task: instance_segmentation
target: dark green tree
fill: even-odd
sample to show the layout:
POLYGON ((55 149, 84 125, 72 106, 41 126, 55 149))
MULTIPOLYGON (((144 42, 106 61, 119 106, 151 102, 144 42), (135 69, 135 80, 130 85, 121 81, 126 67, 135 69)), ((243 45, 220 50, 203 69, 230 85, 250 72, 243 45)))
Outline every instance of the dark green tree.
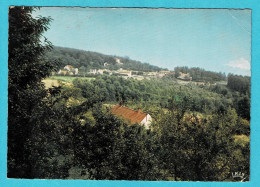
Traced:
POLYGON ((45 17, 33 18, 31 14, 34 8, 30 7, 11 7, 9 10, 9 38, 8 55, 9 53, 8 66, 9 73, 8 76, 8 177, 30 178, 34 177, 34 167, 37 167, 37 163, 44 155, 44 147, 42 143, 49 137, 47 136, 43 136, 39 132, 43 133, 51 130, 52 127, 44 124, 46 122, 47 108, 43 100, 47 95, 47 92, 41 82, 41 80, 49 75, 55 68, 54 64, 44 59, 43 54, 52 48, 51 44, 47 39, 42 36, 42 33, 48 29, 48 25, 51 19, 45 17))

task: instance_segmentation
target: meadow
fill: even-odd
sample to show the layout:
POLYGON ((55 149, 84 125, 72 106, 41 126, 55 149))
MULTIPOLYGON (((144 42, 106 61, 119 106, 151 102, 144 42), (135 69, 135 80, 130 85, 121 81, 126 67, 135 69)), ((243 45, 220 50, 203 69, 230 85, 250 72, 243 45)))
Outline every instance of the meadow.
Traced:
POLYGON ((70 83, 74 80, 78 78, 79 78, 83 80, 92 80, 96 78, 92 77, 78 77, 74 76, 76 77, 68 76, 51 76, 47 79, 57 80, 68 83, 70 83))

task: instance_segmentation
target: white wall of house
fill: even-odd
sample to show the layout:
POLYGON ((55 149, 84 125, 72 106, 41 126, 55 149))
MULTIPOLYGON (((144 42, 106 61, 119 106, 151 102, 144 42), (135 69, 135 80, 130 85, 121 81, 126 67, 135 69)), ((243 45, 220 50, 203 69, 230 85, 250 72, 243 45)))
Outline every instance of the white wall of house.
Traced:
POLYGON ((95 69, 90 69, 89 73, 94 74, 98 73, 97 72, 97 70, 95 69))
POLYGON ((69 71, 71 71, 71 69, 69 65, 67 65, 63 68, 69 71))
POLYGON ((115 58, 116 62, 116 63, 121 64, 124 64, 122 63, 121 62, 119 58, 115 58))
POLYGON ((152 121, 152 118, 148 113, 145 118, 139 123, 143 125, 144 125, 145 128, 148 129, 150 128, 150 125, 152 121))
POLYGON ((77 75, 79 71, 77 67, 76 69, 75 67, 74 72, 75 70, 74 74, 77 75))

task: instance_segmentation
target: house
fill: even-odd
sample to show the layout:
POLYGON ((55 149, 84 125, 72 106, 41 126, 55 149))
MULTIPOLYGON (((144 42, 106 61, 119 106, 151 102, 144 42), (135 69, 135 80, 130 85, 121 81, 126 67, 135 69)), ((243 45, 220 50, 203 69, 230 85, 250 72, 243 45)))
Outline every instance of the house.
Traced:
POLYGON ((123 64, 120 60, 119 58, 115 58, 116 63, 119 64, 123 64))
POLYGON ((146 75, 149 76, 154 76, 158 75, 158 72, 147 72, 146 75))
POLYGON ((74 74, 77 75, 79 71, 79 69, 78 68, 74 68, 74 74))
POLYGON ((171 72, 169 71, 160 71, 158 74, 159 77, 163 77, 171 72))
POLYGON ((59 75, 67 75, 68 74, 68 70, 60 70, 56 73, 59 75))
POLYGON ((90 69, 89 72, 91 74, 97 74, 97 70, 95 69, 90 69))
POLYGON ((57 74, 62 75, 77 75, 78 73, 78 68, 74 68, 74 67, 70 65, 66 65, 63 69, 64 70, 59 70, 57 74))
POLYGON ((127 70, 123 70, 121 67, 118 72, 120 76, 121 75, 131 77, 132 75, 132 71, 127 70))
POLYGON ((132 124, 136 124, 137 123, 144 126, 148 130, 152 121, 152 119, 150 115, 142 112, 140 111, 133 110, 127 107, 120 105, 116 105, 111 109, 111 113, 119 117, 123 117, 126 120, 132 124))
POLYGON ((187 80, 191 81, 192 79, 192 78, 189 73, 185 74, 186 73, 179 72, 179 76, 176 78, 183 80, 187 80))
POLYGON ((74 69, 73 66, 69 65, 67 65, 63 68, 68 71, 72 71, 74 69))
POLYGON ((120 71, 119 74, 122 75, 128 75, 126 76, 130 77, 132 76, 132 72, 131 71, 123 70, 124 71, 120 71))

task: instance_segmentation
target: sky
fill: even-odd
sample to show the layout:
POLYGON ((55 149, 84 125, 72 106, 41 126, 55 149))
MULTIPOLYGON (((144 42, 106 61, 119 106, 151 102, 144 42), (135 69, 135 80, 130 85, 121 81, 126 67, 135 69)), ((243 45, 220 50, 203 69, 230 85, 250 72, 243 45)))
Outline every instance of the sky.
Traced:
POLYGON ((109 55, 113 55, 130 58, 136 60, 172 70, 177 66, 199 67, 206 70, 244 75, 251 75, 251 10, 241 10, 215 9, 162 9, 134 8, 99 8, 45 7, 32 13, 34 17, 40 15, 46 17, 50 16, 53 19, 49 26, 49 30, 43 34, 56 46, 74 48, 89 51, 93 51, 109 55))

